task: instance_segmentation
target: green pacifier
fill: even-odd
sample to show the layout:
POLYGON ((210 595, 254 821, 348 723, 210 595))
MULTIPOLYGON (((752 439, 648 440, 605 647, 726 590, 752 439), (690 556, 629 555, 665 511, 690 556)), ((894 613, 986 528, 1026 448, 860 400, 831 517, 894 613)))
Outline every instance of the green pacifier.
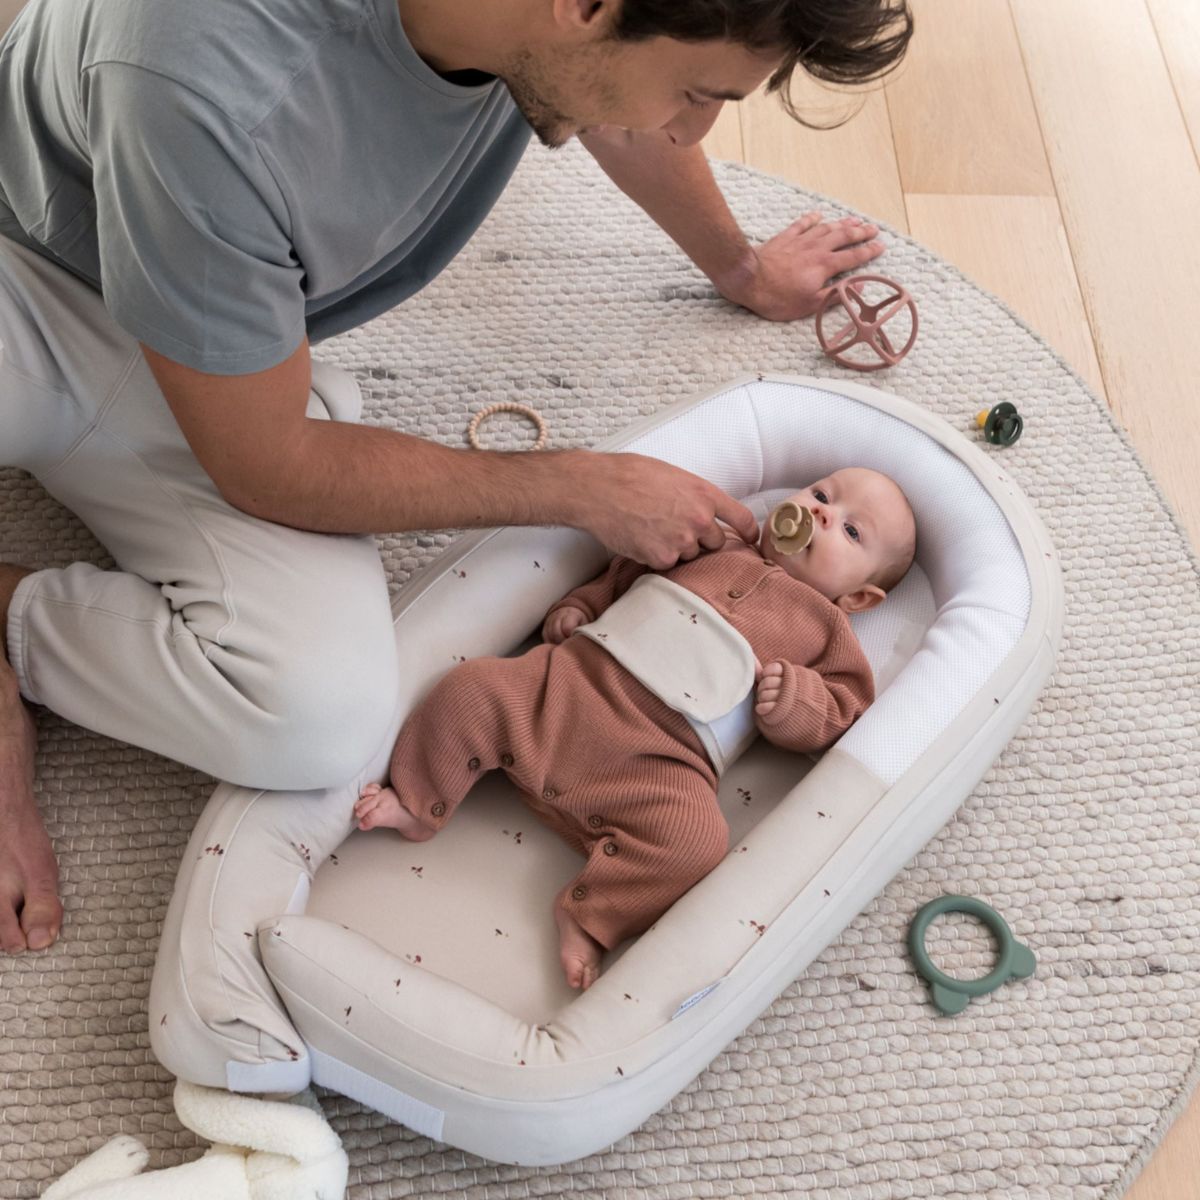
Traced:
POLYGON ((807 547, 813 536, 814 522, 813 513, 807 508, 788 500, 780 503, 771 513, 768 520, 768 527, 773 545, 777 552, 787 555, 798 553, 807 547))
POLYGON ((929 902, 918 911, 911 924, 908 937, 909 949, 918 973, 929 983, 933 1004, 945 1015, 955 1015, 964 1010, 972 998, 988 994, 1009 980, 1027 978, 1035 972, 1036 959, 1028 947, 1016 941, 1005 922, 994 909, 978 899, 955 895, 946 895, 929 902), (941 972, 932 962, 925 948, 924 939, 929 926, 935 918, 947 912, 960 912, 980 918, 995 935, 1000 945, 1000 955, 996 965, 990 973, 976 980, 966 981, 956 979, 941 972))
POLYGON ((976 419, 977 426, 983 430, 987 442, 1003 446, 1012 445, 1021 435, 1023 428, 1023 420, 1014 405, 1008 401, 996 405, 990 410, 983 410, 978 413, 976 419))

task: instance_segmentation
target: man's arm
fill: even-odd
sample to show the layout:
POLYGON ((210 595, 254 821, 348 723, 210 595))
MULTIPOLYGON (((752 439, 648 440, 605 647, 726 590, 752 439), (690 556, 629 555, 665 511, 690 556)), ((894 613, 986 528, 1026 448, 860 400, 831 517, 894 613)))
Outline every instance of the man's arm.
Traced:
POLYGON ((581 141, 617 186, 647 212, 711 280, 723 297, 769 320, 790 321, 814 314, 829 293, 828 281, 837 274, 868 263, 884 252, 882 244, 873 240, 879 229, 854 217, 825 224, 818 211, 807 213, 768 240, 755 246, 748 242, 724 200, 700 145, 679 146, 663 135, 611 129, 579 135, 581 141))
POLYGON ((292 527, 326 533, 360 533, 509 524, 576 524, 578 516, 571 491, 563 486, 578 450, 519 454, 457 450, 398 432, 349 423, 309 419, 305 414, 311 387, 311 364, 306 340, 288 360, 266 371, 240 376, 215 376, 185 368, 142 346, 144 355, 195 455, 229 504, 254 516, 292 527))
POLYGON ((307 340, 293 355, 273 369, 241 376, 216 376, 175 363, 143 345, 142 352, 193 453, 227 502, 252 516, 296 528, 328 533, 384 533, 404 530, 548 524, 587 529, 610 550, 655 567, 667 567, 725 542, 717 517, 748 538, 758 535, 754 514, 708 481, 657 459, 631 454, 598 454, 583 450, 511 453, 454 449, 390 430, 306 417, 312 371, 307 340))
POLYGON ((578 135, 579 139, 617 186, 641 207, 668 234, 726 297, 733 298, 751 282, 755 266, 755 252, 726 204, 701 146, 678 147, 665 136, 612 129, 578 135))

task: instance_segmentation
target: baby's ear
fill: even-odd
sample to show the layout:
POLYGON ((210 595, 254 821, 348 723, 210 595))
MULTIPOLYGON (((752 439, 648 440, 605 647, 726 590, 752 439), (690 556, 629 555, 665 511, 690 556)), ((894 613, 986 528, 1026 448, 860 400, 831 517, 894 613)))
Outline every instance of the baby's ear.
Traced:
POLYGON ((866 585, 854 592, 848 593, 838 598, 835 603, 847 613, 865 612, 876 607, 886 599, 886 593, 876 585, 866 585))

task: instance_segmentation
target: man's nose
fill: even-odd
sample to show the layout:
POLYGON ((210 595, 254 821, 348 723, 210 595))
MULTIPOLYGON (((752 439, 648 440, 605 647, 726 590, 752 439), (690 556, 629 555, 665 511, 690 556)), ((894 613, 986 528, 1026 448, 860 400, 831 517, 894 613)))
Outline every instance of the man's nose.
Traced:
POLYGON ((700 142, 712 128, 723 106, 723 102, 715 101, 701 108, 688 106, 678 112, 674 118, 663 127, 667 135, 674 144, 682 146, 691 146, 700 142))

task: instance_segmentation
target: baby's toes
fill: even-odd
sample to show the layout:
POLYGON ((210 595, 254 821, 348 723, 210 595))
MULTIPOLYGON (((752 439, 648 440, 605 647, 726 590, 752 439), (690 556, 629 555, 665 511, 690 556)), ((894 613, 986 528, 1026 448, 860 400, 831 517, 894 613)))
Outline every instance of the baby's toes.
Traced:
POLYGON ((380 786, 375 783, 364 788, 354 805, 354 811, 356 815, 373 807, 378 803, 381 790, 380 786))
POLYGON ((568 984, 573 988, 585 990, 599 977, 599 952, 594 956, 578 953, 567 953, 562 955, 562 963, 568 984))
POLYGON ((571 988, 578 988, 582 985, 583 967, 579 959, 572 956, 563 956, 562 963, 567 983, 571 988))
POLYGON ((382 815, 381 806, 372 804, 357 814, 358 828, 363 831, 369 830, 381 823, 382 815))

